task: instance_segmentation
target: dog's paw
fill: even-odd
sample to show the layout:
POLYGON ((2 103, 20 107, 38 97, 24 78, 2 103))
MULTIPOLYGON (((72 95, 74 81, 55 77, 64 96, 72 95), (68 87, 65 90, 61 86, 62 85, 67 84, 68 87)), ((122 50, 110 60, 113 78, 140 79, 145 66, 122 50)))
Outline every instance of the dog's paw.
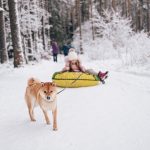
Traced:
POLYGON ((35 119, 31 119, 32 123, 33 122, 37 121, 35 119))
POLYGON ((47 126, 48 125, 52 124, 50 122, 46 122, 47 126))
POLYGON ((58 129, 57 128, 53 128, 53 131, 57 131, 58 129))

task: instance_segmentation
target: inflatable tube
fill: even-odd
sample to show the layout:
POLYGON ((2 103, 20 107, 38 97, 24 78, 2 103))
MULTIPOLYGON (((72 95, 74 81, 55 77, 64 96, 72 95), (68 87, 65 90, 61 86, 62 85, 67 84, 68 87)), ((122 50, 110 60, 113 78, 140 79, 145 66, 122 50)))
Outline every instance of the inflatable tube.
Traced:
POLYGON ((99 80, 97 76, 81 72, 65 72, 61 73, 57 72, 53 74, 52 79, 57 85, 59 87, 70 88, 85 87, 90 86, 94 86, 99 84, 99 80))

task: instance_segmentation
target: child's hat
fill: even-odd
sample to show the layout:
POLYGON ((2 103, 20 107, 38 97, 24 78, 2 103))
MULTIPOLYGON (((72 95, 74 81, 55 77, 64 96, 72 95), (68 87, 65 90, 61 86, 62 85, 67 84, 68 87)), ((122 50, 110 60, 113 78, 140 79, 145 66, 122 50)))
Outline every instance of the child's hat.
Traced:
POLYGON ((70 52, 75 52, 75 49, 74 48, 70 48, 69 51, 70 52))
POLYGON ((77 53, 74 51, 69 51, 68 57, 69 61, 76 60, 78 59, 77 53))

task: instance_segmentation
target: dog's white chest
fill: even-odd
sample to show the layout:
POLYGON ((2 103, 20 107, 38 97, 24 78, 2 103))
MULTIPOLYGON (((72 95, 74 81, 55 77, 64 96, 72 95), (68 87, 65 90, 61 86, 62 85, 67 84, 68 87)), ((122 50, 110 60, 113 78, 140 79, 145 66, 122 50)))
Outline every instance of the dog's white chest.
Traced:
POLYGON ((42 108, 45 110, 54 110, 56 107, 56 100, 52 102, 44 102, 43 100, 42 104, 42 108))

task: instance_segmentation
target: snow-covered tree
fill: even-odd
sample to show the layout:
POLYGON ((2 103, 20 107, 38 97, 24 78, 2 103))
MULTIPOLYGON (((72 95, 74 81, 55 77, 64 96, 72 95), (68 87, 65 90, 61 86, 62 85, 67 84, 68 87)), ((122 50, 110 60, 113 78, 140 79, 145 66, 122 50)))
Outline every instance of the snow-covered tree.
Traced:
POLYGON ((28 59, 37 59, 41 57, 42 53, 44 53, 44 51, 48 51, 50 46, 50 36, 49 32, 50 28, 49 21, 50 14, 48 11, 47 1, 40 1, 34 0, 30 1, 26 0, 24 1, 20 1, 20 17, 21 31, 23 44, 28 59))
POLYGON ((75 9, 74 5, 76 5, 70 0, 49 0, 49 3, 51 15, 50 22, 52 26, 50 31, 51 35, 51 38, 57 40, 60 46, 67 42, 68 43, 72 40, 72 36, 74 28, 76 28, 75 15, 74 13, 75 9))
MULTIPOLYGON (((93 41, 92 30, 92 26, 90 21, 85 22, 82 26, 82 31, 83 39, 82 37, 83 47, 85 52, 90 58, 95 59, 108 59, 117 58, 121 60, 122 60, 123 64, 127 64, 130 65, 140 63, 144 63, 148 62, 150 51, 150 40, 147 34, 143 32, 141 32, 137 33, 132 30, 131 24, 131 20, 122 16, 121 11, 107 10, 103 11, 103 16, 98 15, 97 9, 93 9, 93 18, 92 18, 95 31, 95 38, 93 41), (145 40, 145 44, 144 46, 144 42, 145 40)), ((74 40, 73 45, 77 48, 75 49, 79 50, 79 29, 77 29, 74 36, 74 40)))

